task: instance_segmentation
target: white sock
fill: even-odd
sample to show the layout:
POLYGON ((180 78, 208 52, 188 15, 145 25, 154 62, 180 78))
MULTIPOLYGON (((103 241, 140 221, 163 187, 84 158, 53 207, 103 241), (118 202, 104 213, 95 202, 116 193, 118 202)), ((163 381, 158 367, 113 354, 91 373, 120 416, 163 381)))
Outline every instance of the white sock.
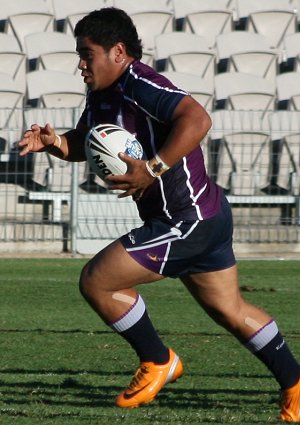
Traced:
POLYGON ((145 309, 145 304, 141 296, 139 294, 135 302, 128 310, 125 314, 116 321, 110 324, 110 325, 116 332, 120 333, 125 331, 131 327, 140 320, 144 313, 146 308, 145 309))

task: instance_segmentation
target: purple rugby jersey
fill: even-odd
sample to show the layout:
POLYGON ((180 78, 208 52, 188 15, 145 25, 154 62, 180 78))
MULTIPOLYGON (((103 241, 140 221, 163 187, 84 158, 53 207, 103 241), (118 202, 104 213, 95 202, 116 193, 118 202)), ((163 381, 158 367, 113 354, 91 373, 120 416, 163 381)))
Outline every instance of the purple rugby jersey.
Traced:
MULTIPOLYGON (((150 159, 159 151, 172 127, 172 114, 180 100, 189 93, 177 88, 167 79, 148 66, 138 61, 134 61, 116 83, 107 89, 100 91, 89 91, 87 95, 87 102, 80 121, 90 128, 98 124, 107 123, 119 125, 135 135, 143 147, 144 153, 143 159, 150 159)), ((144 220, 151 217, 165 217, 176 220, 203 220, 214 216, 220 210, 221 189, 207 176, 202 151, 200 145, 156 180, 147 188, 142 197, 137 203, 140 216, 144 220)))

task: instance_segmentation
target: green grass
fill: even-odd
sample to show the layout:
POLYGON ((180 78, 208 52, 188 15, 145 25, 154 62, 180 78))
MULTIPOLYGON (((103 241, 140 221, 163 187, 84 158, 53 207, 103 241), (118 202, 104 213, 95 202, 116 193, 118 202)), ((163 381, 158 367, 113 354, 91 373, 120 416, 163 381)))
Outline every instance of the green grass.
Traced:
MULTIPOLYGON (((77 283, 80 271, 85 261, 80 259, 37 260, 26 260, 2 259, 0 263, 0 294, 1 300, 0 335, 0 425, 7 425, 72 425, 127 424, 134 425, 153 424, 255 424, 278 423, 278 386, 265 367, 261 364, 231 336, 208 318, 177 280, 167 279, 161 282, 138 288, 145 300, 154 323, 166 344, 172 346, 181 356, 185 365, 185 374, 179 381, 163 389, 155 402, 146 407, 130 410, 114 408, 114 397, 130 380, 137 364, 134 354, 124 341, 106 327, 80 296, 77 283)), ((243 293, 246 298, 269 311, 277 321, 294 354, 300 359, 299 303, 300 295, 300 261, 239 261, 240 282, 243 293)))

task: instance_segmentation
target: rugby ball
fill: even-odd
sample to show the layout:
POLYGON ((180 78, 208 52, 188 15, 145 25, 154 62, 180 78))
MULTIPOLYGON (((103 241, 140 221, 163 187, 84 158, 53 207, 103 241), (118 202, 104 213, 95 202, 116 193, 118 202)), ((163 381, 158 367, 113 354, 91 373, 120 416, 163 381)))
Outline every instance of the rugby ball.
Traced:
POLYGON ((135 159, 143 159, 143 148, 134 135, 123 128, 116 125, 108 124, 101 124, 92 128, 87 135, 85 143, 85 151, 87 160, 93 172, 103 180, 109 175, 121 175, 126 173, 127 169, 127 165, 118 156, 119 152, 123 152, 135 159))

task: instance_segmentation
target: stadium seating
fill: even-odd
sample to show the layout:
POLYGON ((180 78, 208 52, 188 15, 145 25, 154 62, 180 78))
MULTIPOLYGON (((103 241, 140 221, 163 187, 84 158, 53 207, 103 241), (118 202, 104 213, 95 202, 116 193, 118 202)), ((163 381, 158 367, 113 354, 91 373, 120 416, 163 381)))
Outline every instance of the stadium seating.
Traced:
POLYGON ((160 11, 173 12, 173 2, 169 0, 138 0, 140 1, 132 0, 113 0, 114 7, 120 8, 126 11, 130 15, 136 13, 142 12, 155 11, 159 10, 160 11))
POLYGON ((77 21, 83 16, 93 10, 108 6, 112 6, 114 0, 52 0, 53 4, 53 12, 55 17, 56 29, 63 32, 73 34, 74 27, 77 21))
POLYGON ((252 32, 256 32, 269 38, 270 47, 281 48, 285 36, 291 33, 295 33, 297 30, 297 16, 292 5, 289 0, 250 0, 237 0, 237 6, 239 19, 245 22, 245 30, 252 32))
POLYGON ((216 48, 219 61, 219 69, 224 70, 227 72, 239 72, 257 75, 275 81, 275 78, 279 71, 279 55, 276 49, 271 48, 266 37, 260 34, 255 33, 251 33, 247 31, 234 31, 229 33, 218 35, 216 41, 216 48))
MULTIPOLYGON (((125 9, 133 18, 144 45, 143 61, 153 66, 173 81, 175 85, 188 91, 205 107, 211 112, 235 113, 238 109, 247 112, 249 117, 258 114, 263 122, 272 113, 276 114, 277 109, 300 110, 299 77, 300 73, 299 24, 299 0, 172 0, 63 0, 16 0, 3 4, 0 13, 0 61, 1 71, 11 75, 1 97, 6 106, 11 104, 14 111, 13 115, 7 115, 7 108, 1 108, 1 136, 5 141, 0 143, 3 152, 8 152, 20 136, 20 132, 32 122, 51 122, 60 132, 69 129, 79 117, 85 102, 85 87, 77 69, 78 58, 75 52, 74 27, 78 19, 92 10, 111 5, 125 9), (23 117, 19 114, 17 105, 21 108, 25 106, 23 117), (13 95, 10 89, 13 84, 13 95)), ((57 187, 51 174, 57 165, 45 158, 46 164, 41 173, 36 163, 35 175, 38 182, 49 187, 57 187)), ((225 157, 226 149, 237 144, 237 138, 226 135, 222 155, 218 157, 224 169, 231 164, 225 157)), ((283 146, 281 164, 292 156, 284 149, 291 137, 286 133, 284 141, 272 146, 283 146)), ((275 167, 278 173, 278 184, 282 190, 286 190, 289 173, 285 174, 275 167)), ((270 134, 271 128, 257 128, 262 140, 257 135, 254 144, 263 143, 264 134, 270 134)), ((243 140, 254 140, 254 134, 246 135, 241 133, 242 128, 234 128, 243 140)), ((81 169, 81 182, 90 173, 81 169)), ((299 168, 295 168, 292 176, 299 175, 299 168)), ((2 87, 7 80, 4 76, 2 87)))
MULTIPOLYGON (((230 32, 234 30, 234 19, 232 10, 222 7, 223 1, 221 0, 211 2, 200 2, 195 11, 194 4, 191 13, 187 9, 183 18, 182 30, 186 32, 191 32, 197 34, 206 38, 209 47, 215 47, 216 37, 220 34, 230 32)), ((176 14, 176 7, 175 9, 175 16, 176 14)), ((186 7, 185 1, 184 3, 186 7)))
POLYGON ((229 195, 263 195, 262 189, 267 189, 270 183, 271 179, 270 167, 271 163, 271 142, 268 124, 268 120, 262 118, 259 112, 250 115, 245 111, 236 111, 221 110, 212 112, 213 127, 209 135, 209 142, 210 158, 208 166, 209 171, 214 177, 218 184, 226 190, 229 195))
POLYGON ((287 62, 287 68, 292 71, 300 72, 300 34, 298 31, 297 33, 291 34, 285 37, 283 44, 283 53, 284 57, 282 59, 283 62, 287 62))
POLYGON ((35 33, 27 35, 24 42, 29 66, 29 70, 40 70, 44 69, 65 72, 73 74, 79 71, 78 68, 79 59, 75 49, 76 47, 74 37, 65 33, 53 32, 49 33, 45 32, 35 33))
POLYGON ((260 111, 263 116, 267 110, 274 110, 276 101, 276 97, 275 84, 262 77, 256 75, 237 72, 229 72, 227 73, 222 73, 215 76, 215 90, 216 104, 218 109, 224 109, 256 111, 260 111))
POLYGON ((10 75, 16 83, 20 91, 25 92, 26 88, 26 54, 22 52, 18 43, 15 37, 11 35, 4 33, 0 33, 0 71, 10 75))
POLYGON ((232 13, 234 19, 236 18, 235 13, 236 8, 235 1, 237 0, 217 0, 213 2, 210 0, 184 0, 186 1, 178 0, 173 0, 174 11, 176 23, 176 29, 182 31, 186 17, 189 14, 200 12, 204 10, 213 10, 211 9, 220 10, 226 10, 232 13))
POLYGON ((180 88, 185 90, 191 94, 198 102, 210 111, 213 109, 214 95, 213 81, 207 80, 198 75, 192 74, 173 71, 166 71, 160 73, 171 81, 180 88))
POLYGON ((200 76, 207 79, 212 80, 216 71, 216 55, 215 51, 209 48, 204 37, 198 36, 197 34, 178 32, 179 31, 162 34, 156 37, 155 42, 156 49, 155 52, 155 59, 156 67, 166 71, 174 71, 193 74, 200 76))
POLYGON ((85 101, 85 86, 79 75, 72 75, 66 72, 47 70, 38 70, 36 71, 28 72, 26 76, 27 82, 27 92, 28 104, 36 106, 42 106, 46 108, 65 108, 80 107, 85 101))
POLYGON ((281 111, 274 111, 269 117, 270 121, 271 137, 274 143, 276 143, 278 147, 278 169, 276 175, 276 183, 279 188, 284 190, 288 193, 299 196, 300 192, 300 126, 299 113, 296 111, 281 111))
POLYGON ((44 31, 54 31, 54 16, 50 5, 46 2, 42 0, 13 0, 15 1, 2 2, 1 7, 1 15, 0 19, 4 21, 3 28, 6 33, 14 35, 16 38, 22 51, 24 51, 24 39, 27 34, 44 31))
POLYGON ((296 110, 300 111, 300 72, 287 72, 279 75, 276 78, 277 95, 279 108, 282 109, 296 110))
POLYGON ((146 63, 152 64, 154 58, 155 46, 155 37, 160 34, 172 32, 174 28, 174 14, 169 1, 165 0, 160 0, 153 2, 146 0, 137 1, 133 0, 114 0, 114 6, 124 9, 131 17, 136 26, 143 45, 144 56, 146 63))
POLYGON ((8 154, 16 140, 20 139, 23 128, 23 105, 25 93, 19 89, 18 85, 9 74, 0 73, 0 129, 1 151, 2 155, 0 159, 6 161, 9 159, 2 154, 8 154))

